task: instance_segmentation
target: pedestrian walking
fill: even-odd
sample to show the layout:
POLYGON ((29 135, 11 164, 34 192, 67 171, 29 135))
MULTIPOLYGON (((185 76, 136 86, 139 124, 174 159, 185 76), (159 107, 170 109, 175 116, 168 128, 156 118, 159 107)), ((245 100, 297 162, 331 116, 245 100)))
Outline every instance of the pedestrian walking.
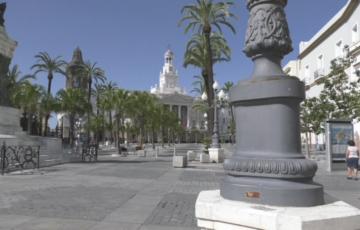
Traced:
POLYGON ((358 180, 357 173, 358 175, 359 159, 359 151, 355 144, 353 140, 349 140, 348 143, 347 151, 346 152, 347 170, 347 179, 351 179, 358 180))

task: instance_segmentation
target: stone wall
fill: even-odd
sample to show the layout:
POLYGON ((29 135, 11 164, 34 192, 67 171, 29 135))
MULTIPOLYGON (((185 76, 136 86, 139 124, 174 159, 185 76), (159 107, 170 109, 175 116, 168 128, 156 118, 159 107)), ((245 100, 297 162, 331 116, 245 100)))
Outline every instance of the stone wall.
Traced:
POLYGON ((0 136, 0 140, 1 146, 4 142, 7 145, 23 145, 40 146, 40 167, 44 167, 58 164, 65 163, 64 159, 63 154, 62 142, 60 138, 54 138, 35 136, 29 136, 25 135, 23 136, 8 136, 4 138, 0 136))
POLYGON ((20 112, 18 109, 10 107, 4 106, 0 106, 0 134, 14 135, 23 133, 22 130, 20 126, 20 112))
POLYGON ((25 132, 23 132, 20 126, 20 110, 10 107, 0 106, 0 144, 6 143, 6 145, 27 145, 40 146, 40 165, 41 167, 53 165, 65 162, 63 161, 63 151, 62 140, 59 138, 53 138, 27 135, 25 132))

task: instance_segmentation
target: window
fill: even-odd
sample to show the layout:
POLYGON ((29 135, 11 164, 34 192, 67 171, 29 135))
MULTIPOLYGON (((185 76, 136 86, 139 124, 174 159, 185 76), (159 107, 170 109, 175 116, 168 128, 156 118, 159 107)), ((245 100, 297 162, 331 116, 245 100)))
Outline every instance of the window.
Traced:
POLYGON ((319 55, 321 56, 318 56, 317 61, 317 69, 320 70, 324 68, 324 62, 323 55, 319 55))
POLYGON ((310 76, 310 70, 308 64, 306 67, 305 65, 305 70, 304 79, 306 86, 308 84, 310 79, 309 80, 310 76))
POLYGON ((343 45, 341 40, 337 42, 335 48, 335 57, 339 57, 343 56, 343 45))
POLYGON ((359 37, 358 26, 359 25, 355 24, 352 29, 352 43, 357 43, 359 41, 359 37))

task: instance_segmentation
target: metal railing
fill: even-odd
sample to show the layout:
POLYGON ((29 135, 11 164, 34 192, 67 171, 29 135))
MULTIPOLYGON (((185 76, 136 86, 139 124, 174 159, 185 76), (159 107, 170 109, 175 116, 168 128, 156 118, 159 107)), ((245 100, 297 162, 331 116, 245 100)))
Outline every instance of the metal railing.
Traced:
POLYGON ((1 146, 0 163, 1 161, 1 173, 3 176, 5 172, 9 172, 19 170, 33 168, 40 168, 40 146, 21 145, 15 146, 9 145, 8 147, 5 142, 1 146))
POLYGON ((98 155, 98 145, 94 144, 95 145, 84 145, 82 149, 82 161, 97 161, 98 155))

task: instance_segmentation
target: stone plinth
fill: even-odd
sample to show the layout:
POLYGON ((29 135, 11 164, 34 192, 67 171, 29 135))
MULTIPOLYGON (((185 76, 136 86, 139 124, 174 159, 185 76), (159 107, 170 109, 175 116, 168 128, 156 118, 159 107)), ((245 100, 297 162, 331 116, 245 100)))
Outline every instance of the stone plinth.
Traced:
POLYGON ((15 49, 17 45, 17 42, 11 39, 7 34, 4 26, 0 26, 0 105, 10 105, 10 99, 8 90, 7 85, 8 84, 5 80, 5 76, 9 69, 9 66, 14 53, 15 49))
POLYGON ((178 168, 185 168, 187 165, 187 157, 185 156, 173 156, 173 167, 178 168))
POLYGON ((200 156, 200 163, 209 163, 210 162, 210 158, 208 154, 204 153, 201 153, 200 156))
POLYGON ((224 149, 220 148, 208 148, 209 152, 210 162, 221 163, 224 161, 224 149))
POLYGON ((342 201, 335 202, 318 206, 308 207, 282 207, 253 204, 245 202, 227 200, 221 197, 219 190, 214 190, 210 191, 204 191, 199 194, 196 203, 196 215, 198 227, 202 229, 215 230, 297 230, 353 230, 360 229, 360 210, 342 201))
POLYGON ((18 109, 10 107, 4 106, 0 106, 0 134, 7 135, 14 135, 20 133, 22 133, 22 130, 20 126, 20 112, 18 109))
POLYGON ((137 156, 142 157, 146 157, 146 151, 144 150, 137 150, 136 152, 137 156))
POLYGON ((187 157, 188 161, 195 161, 196 157, 196 153, 195 152, 190 150, 190 151, 187 152, 187 157))

